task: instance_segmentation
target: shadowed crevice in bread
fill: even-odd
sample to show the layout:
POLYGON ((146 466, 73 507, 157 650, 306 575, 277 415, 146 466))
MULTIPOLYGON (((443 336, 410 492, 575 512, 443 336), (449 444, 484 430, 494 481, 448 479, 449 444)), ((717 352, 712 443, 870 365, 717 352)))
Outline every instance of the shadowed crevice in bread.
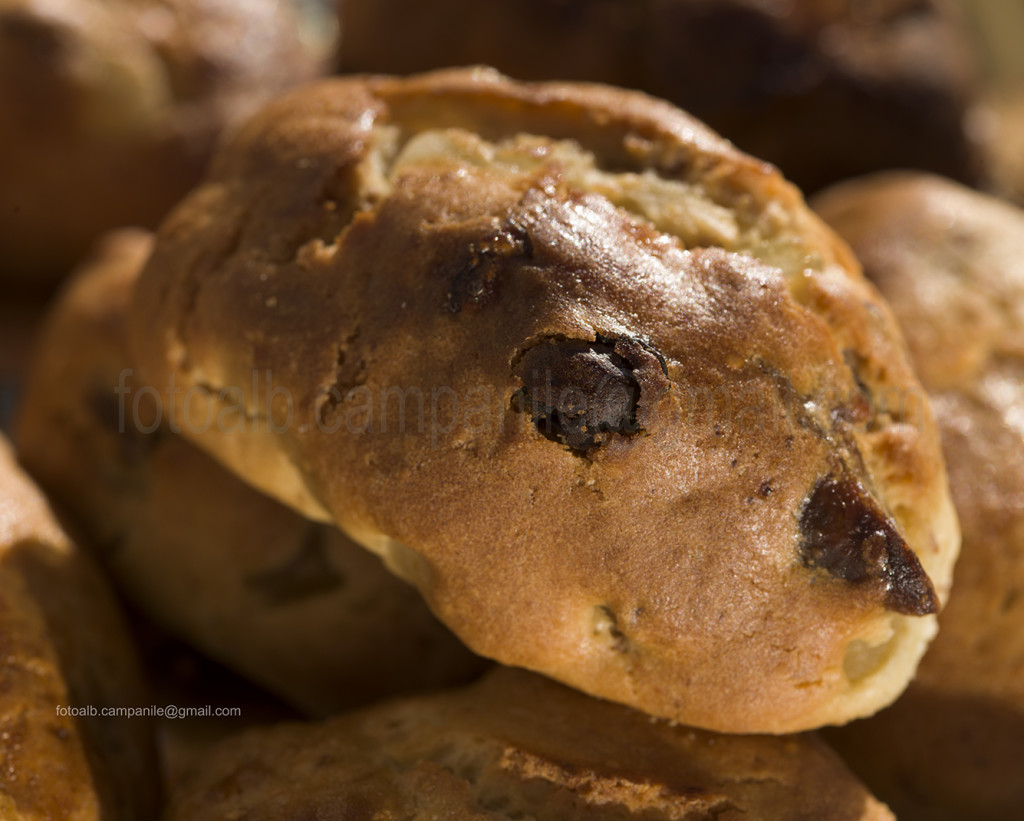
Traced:
POLYGON ((131 318, 133 350, 144 376, 182 424, 182 432, 252 484, 310 516, 336 523, 421 590, 434 611, 475 651, 664 716, 720 730, 782 732, 848 720, 891 701, 905 684, 935 627, 932 611, 945 598, 958 539, 934 425, 888 309, 862 277, 846 246, 807 210, 798 192, 771 167, 744 155, 681 111, 639 94, 583 84, 518 84, 479 68, 405 79, 351 78, 317 84, 279 100, 243 127, 217 158, 208 178, 165 223, 139 286, 131 318), (851 549, 874 562, 865 584, 809 566, 802 554, 801 512, 830 475, 857 481, 890 538, 883 565, 852 520, 851 549), (232 431, 207 423, 240 403, 250 424, 232 431))

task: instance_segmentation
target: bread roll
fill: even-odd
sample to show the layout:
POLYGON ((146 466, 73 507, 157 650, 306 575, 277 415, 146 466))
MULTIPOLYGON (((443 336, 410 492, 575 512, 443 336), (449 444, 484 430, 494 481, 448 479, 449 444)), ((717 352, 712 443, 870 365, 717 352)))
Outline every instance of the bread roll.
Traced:
POLYGON ((128 821, 155 816, 158 788, 151 722, 142 716, 103 715, 104 710, 149 707, 134 650, 110 590, 90 560, 67 536, 40 492, 18 468, 6 440, 0 438, 0 647, 4 648, 0 674, 0 816, 7 821, 33 821, 58 818, 73 821, 128 821))
POLYGON ((807 210, 799 194, 773 168, 740 153, 683 112, 639 94, 593 86, 517 84, 488 71, 470 69, 406 79, 341 79, 310 86, 267 107, 219 154, 210 176, 165 222, 137 289, 130 319, 136 361, 165 418, 255 486, 311 516, 335 522, 422 590, 435 613, 476 652, 659 715, 719 731, 786 732, 867 715, 893 699, 911 676, 947 590, 959 538, 934 425, 888 310, 862 277, 848 249, 807 210))
POLYGON ((395 693, 465 682, 484 666, 432 617, 416 590, 383 569, 380 561, 330 526, 310 522, 248 487, 168 428, 153 423, 146 393, 139 394, 125 346, 125 325, 133 287, 153 242, 149 233, 124 230, 108 236, 93 260, 74 277, 45 323, 22 399, 16 440, 22 461, 83 526, 126 598, 173 633, 309 713, 321 715, 395 693))
POLYGON ((214 748, 179 785, 165 817, 169 821, 198 821, 243 817, 249 821, 309 818, 372 818, 435 819, 532 818, 541 821, 636 819, 767 819, 845 821, 893 818, 845 769, 837 758, 816 737, 728 737, 653 721, 632 710, 592 699, 541 678, 504 668, 470 689, 398 702, 319 724, 293 724, 245 733, 214 748))
POLYGON ((890 174, 849 183, 824 193, 815 203, 819 211, 849 242, 901 321, 921 379, 931 395, 948 465, 952 495, 963 527, 963 549, 956 569, 954 591, 940 618, 940 629, 907 693, 891 709, 837 733, 834 740, 903 819, 1002 819, 1024 816, 1024 786, 1020 764, 1024 759, 1024 402, 1024 211, 946 180, 924 175, 890 174))
POLYGON ((153 225, 200 177, 214 142, 220 131, 277 92, 314 75, 317 55, 302 42, 291 3, 263 0, 234 3, 223 0, 0 0, 0 227, 0 279, 41 280, 63 276, 102 231, 124 225, 153 225))

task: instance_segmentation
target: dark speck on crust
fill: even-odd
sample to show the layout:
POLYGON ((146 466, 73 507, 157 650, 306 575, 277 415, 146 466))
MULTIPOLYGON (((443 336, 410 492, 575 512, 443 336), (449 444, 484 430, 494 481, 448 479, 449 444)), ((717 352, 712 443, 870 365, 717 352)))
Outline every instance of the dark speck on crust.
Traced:
POLYGON ((453 277, 447 297, 448 313, 475 312, 496 298, 502 263, 511 258, 517 257, 528 258, 532 255, 532 246, 527 231, 512 221, 480 243, 470 244, 467 256, 453 277))

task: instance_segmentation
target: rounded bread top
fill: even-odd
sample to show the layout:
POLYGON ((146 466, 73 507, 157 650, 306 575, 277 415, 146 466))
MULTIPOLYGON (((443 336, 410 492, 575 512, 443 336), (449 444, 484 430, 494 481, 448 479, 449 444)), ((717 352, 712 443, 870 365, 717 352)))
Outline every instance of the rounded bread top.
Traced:
POLYGON ((260 488, 311 516, 335 521, 421 589, 437 614, 477 652, 554 676, 579 688, 685 722, 721 730, 786 732, 844 720, 878 709, 902 690, 931 634, 959 541, 934 424, 889 312, 840 240, 807 210, 799 193, 768 165, 746 156, 678 109, 640 94, 597 86, 515 83, 483 68, 404 78, 353 78, 325 81, 281 98, 250 121, 218 155, 208 179, 166 220, 136 295, 131 328, 137 361, 183 432, 260 488))

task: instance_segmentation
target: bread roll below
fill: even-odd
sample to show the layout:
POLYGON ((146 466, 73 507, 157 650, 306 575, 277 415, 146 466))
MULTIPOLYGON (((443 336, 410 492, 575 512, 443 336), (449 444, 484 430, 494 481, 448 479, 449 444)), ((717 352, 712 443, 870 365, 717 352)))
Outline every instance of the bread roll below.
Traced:
POLYGON ((401 818, 416 821, 435 819, 531 818, 540 821, 668 819, 882 821, 893 816, 848 773, 834 754, 812 735, 787 738, 723 736, 652 720, 638 712, 590 698, 533 675, 504 668, 471 688, 386 705, 319 724, 292 724, 249 732, 223 742, 198 761, 171 798, 166 821, 201 821, 243 817, 250 821, 310 818, 401 818))
POLYGON ((773 168, 738 152, 685 113, 641 94, 595 86, 515 83, 487 70, 461 70, 407 79, 339 79, 316 84, 280 99, 250 121, 220 153, 208 177, 163 224, 130 310, 131 340, 142 380, 184 434, 255 486, 313 517, 336 523, 421 589, 436 614, 474 651, 659 715, 721 731, 789 732, 869 714, 895 698, 912 675, 946 593, 959 539, 934 423, 891 316, 847 250, 773 168))

